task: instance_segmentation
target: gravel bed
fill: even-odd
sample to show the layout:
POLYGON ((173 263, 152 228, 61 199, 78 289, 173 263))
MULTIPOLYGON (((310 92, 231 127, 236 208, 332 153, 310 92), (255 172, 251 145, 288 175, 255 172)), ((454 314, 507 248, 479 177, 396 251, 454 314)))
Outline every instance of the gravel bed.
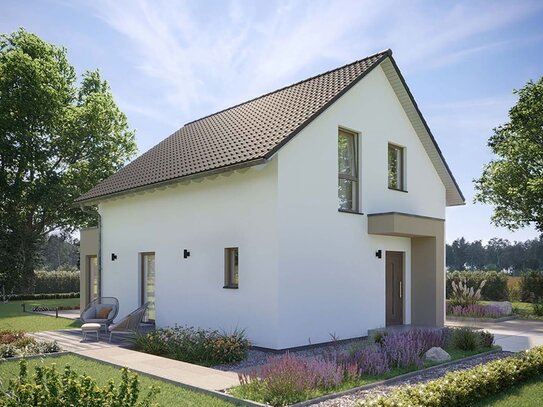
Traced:
MULTIPOLYGON (((289 350, 290 354, 302 357, 312 357, 322 355, 345 352, 355 347, 360 347, 369 344, 367 337, 357 339, 328 343, 321 345, 315 345, 310 347, 297 350, 289 350)), ((235 364, 227 364, 215 366, 212 368, 224 371, 247 372, 247 371, 258 370, 258 368, 266 363, 269 357, 278 356, 286 352, 269 351, 258 349, 249 349, 247 359, 235 364)))
POLYGON ((350 394, 331 399, 318 403, 312 404, 313 407, 351 407, 355 405, 357 401, 368 397, 380 395, 385 395, 397 388, 401 386, 422 383, 438 378, 451 371, 467 369, 479 364, 488 362, 497 359, 509 356, 513 353, 510 352, 500 351, 495 353, 484 355, 468 360, 461 360, 456 363, 441 367, 437 367, 429 371, 422 371, 418 374, 390 384, 377 386, 370 389, 360 391, 350 394))

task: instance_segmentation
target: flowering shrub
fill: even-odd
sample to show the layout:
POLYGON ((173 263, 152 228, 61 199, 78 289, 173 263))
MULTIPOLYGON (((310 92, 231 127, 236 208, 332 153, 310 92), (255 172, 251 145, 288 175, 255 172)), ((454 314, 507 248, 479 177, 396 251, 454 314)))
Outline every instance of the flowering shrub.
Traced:
POLYGON ((56 341, 52 342, 46 341, 37 341, 30 337, 26 336, 24 332, 18 331, 2 330, 4 331, 0 331, 0 358, 7 358, 17 356, 26 356, 47 353, 53 353, 58 352, 61 350, 56 341))
POLYGON ((499 318, 505 316, 505 314, 501 308, 496 306, 488 305, 476 304, 472 304, 464 306, 460 305, 453 305, 449 304, 447 307, 447 314, 453 316, 461 317, 484 318, 499 318))
POLYGON ((168 357, 186 362, 199 364, 207 366, 238 362, 245 359, 250 345, 243 330, 236 330, 230 334, 212 330, 198 329, 191 327, 176 327, 156 330, 145 334, 136 335, 134 342, 137 350, 152 354, 168 357))
POLYGON ((417 385, 401 387, 385 396, 372 397, 359 402, 358 406, 392 407, 399 406, 430 406, 434 407, 467 406, 473 405, 479 400, 498 393, 517 384, 543 375, 543 347, 537 347, 510 357, 492 361, 466 370, 460 370, 448 373, 441 378, 417 385))
POLYGON ((288 405, 306 399, 311 392, 318 389, 335 389, 344 381, 344 373, 342 367, 332 360, 327 360, 323 358, 303 358, 287 353, 283 355, 269 358, 267 364, 258 372, 254 371, 247 374, 239 374, 241 386, 241 398, 246 394, 258 394, 259 401, 275 405, 288 405))
POLYGON ((37 407, 56 406, 101 407, 149 407, 154 406, 153 401, 160 390, 154 386, 143 400, 139 400, 140 388, 139 380, 136 374, 130 375, 127 369, 122 368, 121 383, 117 387, 112 379, 107 386, 98 386, 93 379, 85 375, 79 375, 66 366, 62 375, 54 367, 40 366, 35 368, 36 373, 31 380, 28 376, 26 363, 23 359, 20 363, 20 370, 18 378, 10 381, 6 390, 0 391, 0 407, 22 407, 33 406, 37 407))
POLYGON ((426 351, 433 347, 443 347, 445 339, 444 331, 441 329, 430 329, 426 330, 410 330, 406 332, 394 332, 384 337, 382 347, 387 356, 390 367, 396 367, 400 368, 407 367, 421 367, 423 363, 423 356, 426 351))

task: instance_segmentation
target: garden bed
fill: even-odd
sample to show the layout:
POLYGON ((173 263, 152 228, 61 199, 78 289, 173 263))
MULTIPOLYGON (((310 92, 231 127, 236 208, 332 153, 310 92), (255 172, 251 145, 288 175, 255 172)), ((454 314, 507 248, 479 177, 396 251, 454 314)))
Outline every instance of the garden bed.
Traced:
POLYGON ((30 337, 21 331, 3 330, 0 333, 0 359, 7 359, 17 357, 56 353, 62 350, 60 347, 55 341, 38 341, 30 337))
POLYGON ((265 364, 253 368, 240 374, 240 386, 229 389, 228 393, 240 398, 273 405, 288 405, 318 398, 322 396, 344 392, 377 382, 441 364, 423 359, 424 352, 433 347, 441 347, 448 351, 453 361, 493 350, 493 335, 463 329, 457 330, 445 328, 443 329, 414 329, 407 331, 393 331, 389 333, 381 333, 370 340, 351 343, 349 349, 342 345, 334 350, 333 346, 323 350, 315 349, 270 356, 265 364))

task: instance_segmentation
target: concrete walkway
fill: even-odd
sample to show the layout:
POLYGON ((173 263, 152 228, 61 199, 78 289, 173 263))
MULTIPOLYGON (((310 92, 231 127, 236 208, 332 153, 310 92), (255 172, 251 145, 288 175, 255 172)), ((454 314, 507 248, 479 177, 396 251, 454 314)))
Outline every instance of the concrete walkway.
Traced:
POLYGON ((226 372, 157 356, 135 351, 127 348, 133 346, 129 335, 114 335, 112 343, 108 342, 110 336, 102 331, 98 342, 93 335, 88 335, 88 339, 83 342, 80 328, 66 330, 37 332, 28 334, 37 340, 56 341, 62 349, 79 355, 115 365, 121 367, 126 367, 134 371, 150 374, 170 381, 207 390, 216 391, 223 390, 239 384, 237 372, 226 372))
POLYGON ((494 334, 496 344, 501 346, 503 350, 507 351, 516 352, 543 345, 543 321, 523 320, 517 319, 497 323, 491 322, 447 322, 446 326, 467 326, 487 330, 494 334))
POLYGON ((122 367, 126 367, 134 371, 145 373, 171 381, 212 391, 220 391, 239 384, 238 375, 234 372, 226 372, 183 362, 135 351, 119 347, 108 347, 106 348, 94 349, 79 351, 74 353, 90 358, 122 367))

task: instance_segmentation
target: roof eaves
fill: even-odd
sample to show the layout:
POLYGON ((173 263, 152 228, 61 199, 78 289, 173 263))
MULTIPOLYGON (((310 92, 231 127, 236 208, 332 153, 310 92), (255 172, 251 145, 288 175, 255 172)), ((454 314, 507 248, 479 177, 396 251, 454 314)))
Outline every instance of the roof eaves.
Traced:
POLYGON ((88 205, 95 205, 106 199, 115 198, 123 195, 141 192, 157 188, 166 187, 170 185, 199 178, 205 177, 254 166, 265 163, 269 160, 265 158, 257 158, 221 167, 219 167, 203 172, 199 172, 158 182, 148 184, 133 188, 129 188, 112 193, 95 196, 88 198, 84 198, 84 194, 74 201, 74 206, 79 206, 83 204, 88 205))
POLYGON ((448 206, 456 206, 465 205, 465 198, 452 172, 449 167, 439 146, 417 104, 408 86, 395 61, 391 54, 390 56, 390 60, 397 74, 405 89, 408 96, 416 111, 438 154, 448 173, 451 178, 460 197, 463 202, 458 204, 452 204, 448 206))

